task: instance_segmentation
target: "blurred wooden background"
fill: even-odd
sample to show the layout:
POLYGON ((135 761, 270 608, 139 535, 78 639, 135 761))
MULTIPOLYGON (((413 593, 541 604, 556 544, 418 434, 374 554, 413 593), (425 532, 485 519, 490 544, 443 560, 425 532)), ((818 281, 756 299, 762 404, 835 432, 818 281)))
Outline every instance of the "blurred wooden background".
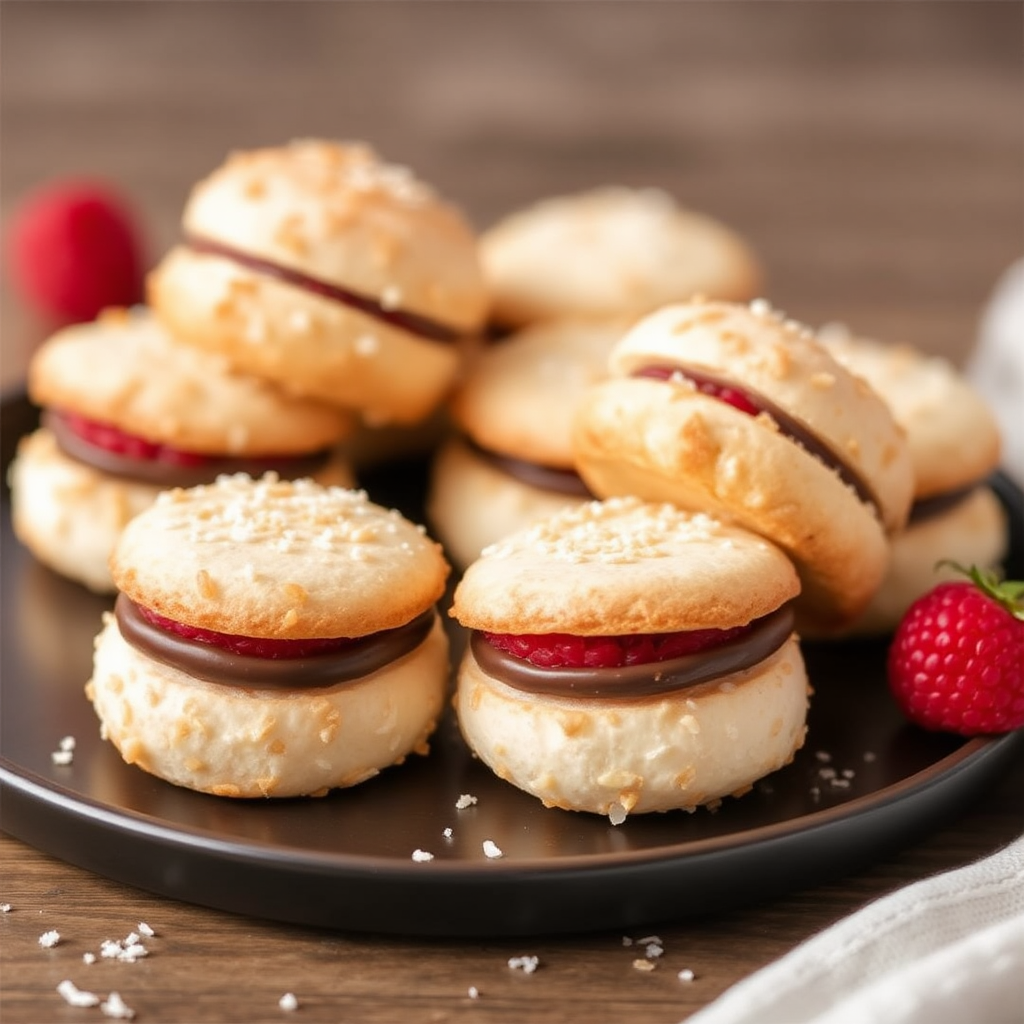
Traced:
MULTIPOLYGON (((606 183, 663 186, 685 204, 718 216, 748 236, 768 268, 768 298, 790 314, 814 324, 840 319, 861 331, 962 358, 974 336, 978 313, 1002 269, 1024 252, 1024 122, 1021 99, 1022 4, 1007 2, 460 2, 4 2, 0 6, 0 214, 4 219, 29 188, 52 177, 85 174, 111 180, 131 199, 145 228, 151 262, 177 238, 179 212, 191 184, 218 164, 228 150, 312 135, 369 140, 390 160, 406 163, 465 209, 478 228, 534 198, 606 183)), ((45 331, 13 296, 4 274, 1 318, 4 385, 20 377, 29 348, 45 331)))
MULTIPOLYGON (((811 325, 840 319, 862 332, 964 359, 975 336, 980 312, 1003 269, 1024 253, 1024 132, 1021 47, 1024 6, 1017 2, 468 2, 178 2, 45 2, 0 0, 0 228, 29 189, 52 178, 86 175, 111 181, 131 201, 144 227, 151 263, 178 237, 178 219, 190 186, 232 150, 310 135, 367 140, 459 202, 478 227, 536 198, 608 183, 663 186, 685 204, 717 216, 748 236, 768 270, 767 298, 811 325)), ((127 906, 166 931, 173 954, 136 965, 126 996, 147 1020, 277 1020, 276 1000, 287 976, 303 996, 303 1020, 405 1020, 675 1022, 817 930, 899 885, 981 856, 1020 834, 1020 762, 963 818, 923 842, 849 878, 721 918, 664 926, 668 968, 649 976, 631 968, 617 936, 547 939, 530 946, 546 964, 534 979, 512 976, 504 961, 522 948, 351 937, 273 925, 161 900, 77 870, 1 836, 5 898, 19 911, 5 916, 2 1001, 17 1020, 94 1019, 97 1011, 64 1008, 53 990, 65 965, 39 952, 40 913, 57 913, 70 935, 119 926, 127 906), (699 973, 694 985, 680 985, 674 970, 692 963, 699 973), (481 1000, 465 997, 467 981, 484 980, 481 1000)), ((0 368, 5 389, 21 380, 30 350, 48 331, 14 295, 6 273, 0 275, 0 368)))

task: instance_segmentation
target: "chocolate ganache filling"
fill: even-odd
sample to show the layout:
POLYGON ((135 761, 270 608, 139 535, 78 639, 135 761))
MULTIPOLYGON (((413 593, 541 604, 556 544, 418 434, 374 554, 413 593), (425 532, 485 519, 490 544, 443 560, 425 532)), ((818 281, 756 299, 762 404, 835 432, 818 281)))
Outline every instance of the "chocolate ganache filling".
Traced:
POLYGON ((982 484, 978 483, 923 499, 914 501, 909 515, 908 524, 918 524, 945 514, 967 499, 982 484))
POLYGON ((63 415, 55 410, 45 410, 41 415, 41 424, 52 432, 61 451, 69 457, 109 475, 167 488, 178 487, 186 488, 213 482, 218 475, 242 473, 255 477, 274 471, 281 479, 292 480, 313 475, 325 465, 330 457, 330 449, 302 455, 244 457, 194 455, 183 460, 156 457, 138 458, 93 444, 78 434, 63 415))
POLYGON ((644 377, 667 381, 673 378, 681 378, 691 382, 699 389, 707 384, 714 389, 730 389, 740 392, 748 402, 760 412, 764 412, 778 425, 780 432, 838 475, 841 480, 855 492, 861 501, 874 507, 877 513, 881 505, 870 487, 860 474, 829 446, 783 409, 763 396, 719 378, 675 366, 652 365, 637 371, 634 377, 644 377))
POLYGON ((741 636, 719 646, 663 661, 609 668, 570 667, 544 668, 503 651, 491 644, 480 631, 472 631, 470 639, 471 651, 480 668, 488 675, 518 689, 530 692, 572 697, 633 699, 659 695, 688 688, 747 669, 765 660, 787 641, 793 631, 793 612, 788 605, 753 622, 750 629, 741 636))
POLYGON ((386 308, 380 300, 323 280, 263 258, 253 256, 218 242, 192 236, 187 241, 188 247, 195 252, 225 258, 259 274, 269 276, 322 297, 338 302, 381 321, 430 341, 445 343, 455 343, 463 337, 463 333, 428 317, 411 311, 386 308))
POLYGON ((586 499, 595 497, 575 470, 552 467, 500 454, 482 447, 467 437, 464 441, 478 456, 501 471, 527 485, 539 489, 586 499))
POLYGON ((427 637, 434 625, 436 611, 431 607, 403 626, 348 640, 337 649, 306 656, 278 658, 243 655, 212 644, 186 638, 154 625, 143 616, 137 604, 122 593, 117 596, 114 612, 119 629, 125 641, 145 655, 195 677, 215 683, 246 688, 313 688, 360 680, 415 650, 427 637))

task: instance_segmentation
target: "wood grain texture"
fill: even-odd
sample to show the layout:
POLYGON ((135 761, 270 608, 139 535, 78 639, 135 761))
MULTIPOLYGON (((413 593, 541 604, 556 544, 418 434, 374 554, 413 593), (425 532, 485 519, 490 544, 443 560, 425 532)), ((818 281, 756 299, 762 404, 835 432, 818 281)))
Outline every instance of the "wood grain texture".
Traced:
MULTIPOLYGON (((461 204, 478 227, 535 198, 607 183, 664 186, 686 204, 720 217, 749 237, 765 264, 771 301, 812 325, 836 319, 887 340, 905 340, 962 361, 969 351, 983 305, 1002 270, 1024 252, 1024 130, 1020 114, 1021 6, 1009 3, 836 4, 832 3, 157 3, 3 3, 0 39, 0 215, 4 224, 29 189, 48 178, 84 174, 110 179, 136 204, 154 262, 177 237, 181 207, 191 185, 233 149, 309 135, 367 139, 461 204)), ((412 941, 306 930, 232 916, 141 893, 53 860, 8 837, 0 839, 0 900, 13 908, 0 916, 0 1020, 24 1023, 99 1020, 96 1010, 66 1008, 54 989, 64 977, 103 995, 116 988, 143 1021, 464 1022, 676 1022, 824 926, 902 884, 989 853, 1021 833, 1021 764, 968 814, 920 844, 848 879, 718 918, 658 926, 665 950, 652 972, 639 972, 620 934, 488 943, 412 941), (81 954, 131 931, 141 919, 157 930, 145 961, 83 965, 81 954), (532 976, 507 968, 509 956, 536 954, 541 966, 532 976), (284 992, 296 992, 302 1009, 292 1018, 277 1006, 284 992), (62 933, 55 949, 41 949, 37 937, 51 927, 62 933), (686 967, 697 975, 690 984, 676 977, 686 967)), ((3 386, 20 381, 31 349, 48 331, 19 301, 5 273, 0 298, 3 386)))
MULTIPOLYGON (((768 268, 767 293, 778 306, 813 324, 838 319, 885 339, 901 339, 960 359, 974 336, 979 311, 1000 272, 1024 250, 1024 197, 1019 186, 1024 157, 1019 97, 1021 6, 1005 3, 837 4, 693 3, 157 3, 5 3, 3 13, 2 171, 0 210, 5 219, 26 191, 47 178, 85 173, 113 180, 136 206, 146 228, 153 262, 177 237, 181 207, 192 183, 217 165, 228 150, 312 135, 369 139, 387 158, 406 163, 463 206, 478 227, 538 197, 610 182, 665 187, 690 206, 719 216, 748 236, 768 268)), ((27 347, 41 332, 7 289, 3 294, 4 381, 22 371, 27 347)))
POLYGON ((968 863, 1014 840, 1024 825, 1019 794, 1024 790, 1024 762, 1019 762, 970 812, 916 846, 851 877, 761 905, 702 920, 661 924, 627 937, 637 940, 656 933, 665 951, 651 972, 637 970, 632 963, 643 955, 639 946, 625 946, 621 932, 565 937, 487 941, 411 940, 306 929, 229 915, 147 894, 58 862, 10 838, 0 836, 1 900, 12 906, 0 919, 0 1020, 29 1024, 96 1019, 96 1010, 72 1010, 62 1004, 55 987, 65 978, 102 996, 116 989, 144 1022, 255 1022, 293 1019, 277 1008, 281 994, 295 992, 302 1007, 294 1019, 308 1023, 481 1022, 488 1024, 558 1024, 564 1022, 675 1024, 707 1003, 733 983, 860 906, 918 878, 968 863), (98 951, 104 939, 123 939, 142 920, 157 932, 146 941, 151 956, 131 964, 102 959, 85 966, 81 954, 98 951), (539 968, 531 975, 508 968, 509 957, 538 956, 539 968), (40 948, 38 937, 51 928, 62 935, 57 947, 40 948), (680 981, 678 972, 692 969, 694 981, 680 981))

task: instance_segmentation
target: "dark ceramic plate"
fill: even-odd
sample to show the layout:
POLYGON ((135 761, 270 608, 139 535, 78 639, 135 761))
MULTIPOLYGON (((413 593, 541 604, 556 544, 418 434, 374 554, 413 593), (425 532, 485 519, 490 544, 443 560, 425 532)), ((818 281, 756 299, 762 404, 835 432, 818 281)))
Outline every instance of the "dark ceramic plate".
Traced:
MULTIPOLYGON (((842 875, 917 840, 964 809, 1020 753, 1024 734, 968 740, 922 732, 904 722, 886 692, 882 642, 807 645, 805 655, 816 692, 810 716, 809 743, 794 762, 719 810, 637 816, 616 827, 603 818, 548 809, 497 778, 469 756, 451 720, 443 721, 429 758, 414 758, 362 785, 315 800, 231 801, 176 788, 123 763, 113 747, 100 740, 97 720, 83 693, 101 613, 110 603, 43 569, 13 539, 6 493, 2 505, 2 727, 0 731, 0 826, 39 849, 112 878, 185 901, 252 915, 318 926, 417 935, 519 935, 634 927, 741 905, 842 875), (51 754, 69 734, 78 741, 71 765, 55 766, 51 754), (482 850, 491 839, 505 855, 490 860, 482 850), (473 794, 478 803, 457 810, 460 794, 473 794), (431 862, 412 861, 416 848, 435 854, 431 862)), ((372 498, 422 519, 423 465, 409 463, 364 480, 372 498)), ((34 426, 35 412, 20 395, 2 403, 3 472, 17 437, 34 426)), ((1020 572, 1022 495, 1000 475, 994 481, 1015 522, 1013 564, 1020 572)))

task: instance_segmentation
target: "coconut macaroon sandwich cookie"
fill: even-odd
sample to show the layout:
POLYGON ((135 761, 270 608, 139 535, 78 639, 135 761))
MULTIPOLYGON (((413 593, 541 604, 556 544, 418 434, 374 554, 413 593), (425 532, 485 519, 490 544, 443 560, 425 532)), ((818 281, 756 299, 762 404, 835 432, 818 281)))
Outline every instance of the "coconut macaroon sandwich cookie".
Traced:
POLYGON ((697 301, 665 308, 640 321, 611 352, 610 378, 590 389, 577 406, 573 437, 578 470, 593 492, 602 497, 627 493, 729 518, 780 546, 795 563, 803 584, 797 609, 799 625, 826 631, 846 626, 864 610, 883 579, 889 558, 889 536, 904 527, 915 484, 907 440, 884 402, 866 383, 841 366, 807 328, 776 313, 761 299, 748 305, 697 301))
POLYGON ((126 527, 112 559, 112 572, 120 592, 95 642, 93 675, 85 689, 102 723, 102 731, 126 761, 175 784, 223 797, 314 796, 363 781, 414 753, 424 753, 444 703, 448 674, 448 641, 436 609, 449 570, 437 544, 420 527, 353 490, 239 475, 191 489, 167 491, 126 527))
POLYGON ((372 425, 421 421, 443 400, 460 366, 467 339, 484 324, 488 302, 474 235, 463 216, 404 168, 383 162, 367 145, 298 139, 284 146, 235 153, 192 190, 183 212, 184 241, 171 249, 147 279, 148 298, 159 316, 187 343, 224 354, 236 367, 271 380, 296 393, 333 401, 359 410, 372 425))
POLYGON ((426 506, 431 527, 461 569, 477 558, 483 548, 531 522, 593 497, 575 470, 572 447, 572 416, 575 403, 588 387, 606 376, 608 353, 633 322, 629 320, 590 321, 565 319, 533 325, 480 352, 470 365, 447 406, 455 429, 441 445, 433 460, 426 506))
POLYGON ((607 186, 573 194, 548 198, 503 217, 480 236, 481 257, 492 297, 492 321, 504 329, 516 329, 539 321, 564 317, 640 317, 670 302, 685 301, 697 294, 716 299, 747 300, 757 296, 763 274, 750 246, 735 231, 709 216, 680 206, 670 194, 660 190, 607 186))
POLYGON ((986 481, 999 465, 1001 445, 998 423, 985 401, 949 361, 903 344, 888 344, 854 335, 837 324, 820 330, 819 337, 838 361, 865 380, 883 398, 906 433, 914 468, 914 500, 906 527, 892 538, 890 565, 886 577, 867 610, 853 627, 859 633, 884 632, 894 629, 912 602, 943 580, 956 578, 955 570, 936 564, 943 561, 994 569, 1004 557, 1008 543, 1008 521, 1001 502, 986 481))
POLYGON ((789 606, 801 586, 791 563, 777 548, 753 534, 705 515, 624 496, 565 510, 488 548, 466 571, 455 592, 451 614, 472 632, 458 675, 455 705, 461 730, 471 749, 500 777, 554 807, 605 814, 618 824, 630 813, 694 808, 747 792, 755 781, 788 763, 804 740, 809 688, 789 606))
POLYGON ((114 590, 107 562, 124 525, 166 488, 212 482, 218 474, 244 471, 256 475, 272 470, 284 477, 312 477, 325 484, 351 484, 350 464, 337 446, 352 430, 352 417, 335 406, 289 396, 261 380, 232 372, 221 357, 179 345, 143 307, 108 310, 95 321, 61 329, 36 351, 29 368, 28 395, 43 409, 40 428, 22 440, 10 469, 13 526, 17 536, 41 562, 101 593, 114 590))

